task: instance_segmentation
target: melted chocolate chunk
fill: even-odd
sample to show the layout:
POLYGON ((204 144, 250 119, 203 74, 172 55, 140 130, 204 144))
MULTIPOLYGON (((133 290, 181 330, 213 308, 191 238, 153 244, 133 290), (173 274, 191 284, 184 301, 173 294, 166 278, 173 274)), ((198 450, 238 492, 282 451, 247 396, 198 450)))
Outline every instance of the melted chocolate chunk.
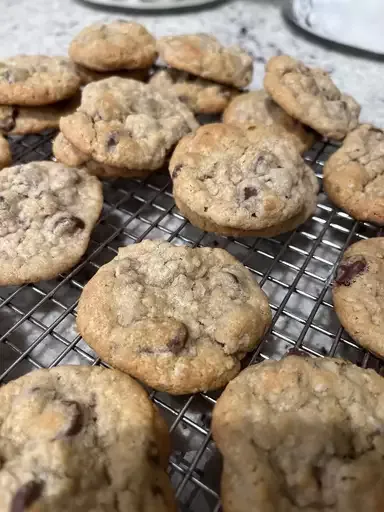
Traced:
POLYGON ((167 346, 168 350, 172 352, 173 354, 178 355, 183 349, 185 345, 188 335, 187 329, 184 324, 179 330, 177 334, 167 343, 167 346))
POLYGON ((353 261, 344 260, 339 266, 337 270, 335 281, 336 285, 350 286, 353 281, 357 276, 365 271, 367 267, 366 259, 362 258, 352 262, 353 261))
POLYGON ((70 410, 69 420, 66 426, 63 431, 56 435, 55 440, 62 439, 66 437, 71 437, 77 435, 82 429, 84 422, 83 412, 81 407, 79 403, 75 401, 63 401, 62 404, 70 410))
POLYGON ((11 503, 10 512, 23 512, 27 510, 36 500, 41 497, 44 486, 44 482, 35 480, 28 482, 19 488, 13 498, 11 503))
POLYGON ((288 356, 293 356, 291 355, 302 357, 307 357, 307 354, 303 351, 300 349, 296 347, 292 347, 294 348, 290 348, 285 355, 288 356))
POLYGON ((163 490, 157 485, 155 484, 151 486, 151 489, 154 496, 160 495, 163 496, 163 490))
POLYGON ((258 192, 256 188, 252 187, 245 187, 244 190, 244 199, 247 200, 252 197, 254 197, 258 195, 258 192))
POLYGON ((85 229, 85 224, 83 220, 75 216, 69 216, 67 217, 63 217, 58 220, 53 227, 53 231, 57 234, 61 235, 62 234, 73 234, 78 230, 85 229))
POLYGON ((179 164, 175 166, 172 172, 172 179, 175 179, 179 175, 181 171, 183 166, 180 164, 179 164))
POLYGON ((110 152, 111 151, 115 148, 119 141, 119 134, 116 132, 112 132, 109 136, 107 140, 107 148, 110 152))

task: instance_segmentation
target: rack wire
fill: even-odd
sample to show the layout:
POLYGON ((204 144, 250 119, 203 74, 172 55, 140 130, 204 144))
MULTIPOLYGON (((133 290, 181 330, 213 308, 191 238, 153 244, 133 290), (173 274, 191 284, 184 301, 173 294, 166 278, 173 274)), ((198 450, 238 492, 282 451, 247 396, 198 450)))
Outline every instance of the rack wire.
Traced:
MULTIPOLYGON (((66 364, 98 365, 102 363, 76 332, 75 324, 77 303, 83 287, 101 266, 112 259, 120 246, 139 242, 145 238, 166 240, 178 245, 223 247, 246 265, 267 294, 274 314, 272 326, 254 353, 247 359, 246 364, 283 356, 294 345, 313 356, 340 356, 364 367, 370 367, 382 373, 382 363, 355 343, 342 329, 333 310, 331 295, 331 285, 334 271, 346 247, 357 240, 377 236, 378 228, 368 223, 359 223, 333 206, 324 194, 320 193, 316 212, 306 223, 293 232, 269 239, 224 237, 206 233, 192 226, 176 209, 172 195, 170 177, 164 173, 156 173, 143 180, 117 179, 103 182, 104 207, 87 252, 80 264, 70 272, 52 280, 24 286, 0 288, 0 385, 32 370, 66 364)), ((170 460, 169 470, 181 511, 219 512, 219 487, 221 460, 210 435, 211 413, 219 392, 202 393, 190 396, 172 397, 166 394, 149 390, 151 398, 158 406, 168 423, 172 438, 173 451, 170 460)), ((39 135, 10 139, 15 162, 50 159, 53 131, 39 135)), ((319 142, 304 156, 321 181, 324 162, 338 146, 319 142)))

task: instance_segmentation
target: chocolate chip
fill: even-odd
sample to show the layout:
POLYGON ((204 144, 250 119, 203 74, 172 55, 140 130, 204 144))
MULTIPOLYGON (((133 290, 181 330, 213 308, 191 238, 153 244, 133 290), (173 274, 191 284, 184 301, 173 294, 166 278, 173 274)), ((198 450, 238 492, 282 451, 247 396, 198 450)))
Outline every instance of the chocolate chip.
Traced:
POLYGON ((160 465, 160 457, 158 448, 156 444, 152 441, 151 441, 149 446, 148 453, 148 458, 152 463, 156 465, 160 465))
POLYGON ((167 347, 173 354, 178 355, 183 349, 185 345, 188 336, 188 332, 186 326, 182 324, 177 333, 167 344, 167 347))
POLYGON ((307 354, 303 351, 296 347, 292 347, 294 348, 290 348, 285 355, 288 356, 292 356, 307 357, 307 354))
POLYGON ((19 488, 13 498, 11 503, 10 512, 23 512, 27 510, 36 500, 40 498, 44 487, 44 482, 39 480, 33 480, 28 482, 19 488))
POLYGON ((83 220, 78 217, 74 216, 70 216, 66 217, 62 217, 58 219, 53 228, 54 233, 59 235, 66 234, 73 234, 78 230, 85 229, 85 224, 83 220))
POLYGON ((161 495, 163 496, 163 490, 157 485, 155 484, 151 486, 151 489, 154 496, 161 495))
POLYGON ((183 166, 180 164, 179 164, 175 166, 172 172, 172 179, 175 179, 179 175, 181 171, 183 166))
POLYGON ((177 97, 179 98, 178 99, 183 103, 188 103, 189 98, 187 96, 181 95, 177 97))
POLYGON ((104 478, 108 485, 109 486, 111 486, 113 482, 112 481, 110 473, 106 464, 104 464, 103 469, 104 478))
POLYGON ((248 29, 245 27, 241 27, 239 33, 240 31, 240 34, 244 36, 248 34, 248 29))
POLYGON ((62 403, 65 407, 69 409, 70 413, 69 420, 67 424, 63 430, 56 435, 54 439, 56 440, 74 436, 78 434, 82 429, 84 421, 83 412, 81 407, 79 403, 75 401, 63 401, 62 403))
POLYGON ((366 259, 362 258, 353 262, 346 260, 340 264, 337 270, 335 281, 335 285, 340 285, 349 286, 357 276, 365 271, 367 267, 366 259))
POLYGON ((245 187, 244 190, 244 199, 247 200, 252 197, 254 197, 258 195, 258 192, 256 188, 252 187, 245 187))
POLYGON ((257 158, 255 166, 258 167, 258 166, 263 164, 265 161, 265 157, 261 155, 257 158))
POLYGON ((116 132, 112 132, 109 136, 107 140, 107 149, 110 151, 114 149, 119 142, 119 134, 116 132))
POLYGON ((155 350, 153 348, 149 347, 140 347, 137 349, 137 353, 140 354, 154 354, 155 352, 155 350))

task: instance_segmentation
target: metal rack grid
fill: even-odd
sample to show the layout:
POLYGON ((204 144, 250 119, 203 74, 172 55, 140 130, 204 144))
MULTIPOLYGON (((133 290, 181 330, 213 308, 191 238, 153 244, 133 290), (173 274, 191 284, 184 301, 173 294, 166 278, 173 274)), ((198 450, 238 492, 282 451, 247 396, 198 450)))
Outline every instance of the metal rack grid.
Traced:
MULTIPOLYGON (((180 215, 174 204, 169 175, 156 173, 143 180, 118 179, 104 182, 104 205, 101 218, 93 233, 89 248, 81 263, 69 273, 52 280, 19 287, 0 288, 0 383, 5 383, 34 369, 65 364, 103 364, 75 331, 75 322, 77 301, 84 285, 102 265, 114 257, 119 246, 135 243, 147 238, 161 238, 176 244, 188 244, 192 246, 213 246, 225 248, 248 267, 268 295, 274 315, 272 326, 254 354, 245 363, 280 357, 295 345, 313 356, 341 356, 361 366, 382 370, 380 361, 355 344, 342 329, 332 308, 331 287, 333 272, 347 245, 361 239, 376 236, 379 230, 371 224, 356 222, 346 214, 334 208, 322 192, 319 197, 317 210, 310 220, 293 232, 269 239, 224 237, 206 233, 194 227, 180 215)), ((220 457, 210 437, 210 418, 218 392, 176 397, 150 390, 150 397, 159 407, 170 427, 173 446, 169 470, 181 511, 215 512, 220 509, 219 499, 220 457)), ((11 141, 15 161, 22 162, 51 158, 51 141, 53 132, 41 135, 15 138, 11 141)), ((338 146, 318 142, 305 157, 321 180, 323 163, 338 146)))

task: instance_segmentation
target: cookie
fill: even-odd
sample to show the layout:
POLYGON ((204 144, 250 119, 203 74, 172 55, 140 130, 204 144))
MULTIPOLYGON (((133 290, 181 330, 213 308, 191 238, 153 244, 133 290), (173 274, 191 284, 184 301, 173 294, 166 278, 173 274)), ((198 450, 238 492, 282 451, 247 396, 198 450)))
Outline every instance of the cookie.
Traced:
POLYGON ((96 23, 86 27, 72 40, 69 49, 69 54, 72 60, 76 63, 91 69, 98 71, 108 71, 126 69, 148 68, 153 64, 156 59, 157 54, 156 49, 156 42, 153 36, 141 25, 132 21, 120 20, 105 24, 96 23))
POLYGON ((324 168, 324 188, 329 197, 336 205, 344 210, 357 220, 373 222, 384 226, 384 131, 367 124, 360 126, 348 135, 343 144, 327 161, 324 168))
POLYGON ((62 366, 54 369, 34 371, 0 388, 0 510, 5 512, 69 510, 73 512, 91 511, 95 512, 124 510, 134 512, 175 512, 176 508, 169 480, 165 470, 169 453, 169 437, 166 425, 140 385, 128 376, 116 371, 87 366, 62 366))
POLYGON ((66 138, 78 149, 100 163, 129 169, 149 171, 159 169, 164 163, 167 155, 179 139, 198 126, 193 114, 186 106, 171 95, 162 94, 155 87, 132 80, 112 77, 107 79, 88 84, 83 90, 81 104, 75 113, 60 120, 60 128, 66 138))
POLYGON ((106 361, 113 366, 129 373, 153 388, 175 394, 183 394, 218 388, 224 385, 240 371, 240 362, 247 352, 254 349, 271 322, 271 313, 268 301, 249 271, 231 255, 222 249, 177 247, 163 241, 146 241, 120 249, 117 257, 100 269, 84 288, 79 303, 77 321, 78 330, 88 344, 106 361))
POLYGON ((8 141, 0 134, 0 169, 1 169, 11 164, 12 160, 12 156, 10 147, 8 141))
POLYGON ((140 81, 145 82, 149 77, 149 69, 139 69, 128 71, 123 70, 110 72, 99 72, 85 67, 77 64, 74 64, 76 71, 79 76, 81 81, 81 85, 85 86, 90 83, 108 78, 112 76, 117 76, 121 78, 126 78, 140 81))
POLYGON ((74 95, 79 90, 80 84, 80 79, 74 67, 67 59, 60 57, 52 57, 41 55, 21 55, 0 61, 0 104, 10 105, 39 106, 50 104, 69 98, 74 95))
POLYGON ((384 237, 378 237, 357 242, 347 249, 337 271, 333 287, 333 300, 335 311, 342 325, 353 338, 364 347, 377 354, 384 357, 384 340, 383 336, 384 322, 384 237))
POLYGON ((185 72, 174 69, 163 69, 156 72, 151 78, 149 83, 160 90, 172 92, 196 114, 218 114, 222 112, 228 104, 231 99, 238 93, 235 89, 228 87, 206 80, 200 78, 185 72))
POLYGON ((124 177, 126 178, 143 177, 149 174, 146 171, 134 170, 100 164, 76 148, 66 139, 64 135, 60 132, 53 141, 52 150, 56 160, 66 165, 73 167, 84 167, 89 173, 102 178, 124 177))
POLYGON ((212 424, 213 437, 224 458, 221 486, 223 512, 267 511, 272 512, 312 512, 316 510, 340 512, 378 511, 382 509, 384 494, 384 379, 372 370, 363 369, 339 359, 313 359, 291 355, 279 361, 268 361, 248 368, 229 384, 214 408, 212 424))
POLYGON ((0 133, 12 135, 17 135, 36 134, 49 129, 58 129, 60 117, 67 115, 75 110, 80 102, 80 95, 76 95, 75 97, 69 100, 54 104, 40 107, 20 107, 13 105, 0 105, 0 133))
POLYGON ((264 85, 266 91, 278 105, 291 116, 314 129, 325 137, 341 140, 352 130, 357 127, 360 111, 360 106, 351 96, 341 93, 333 82, 328 73, 321 69, 307 67, 300 61, 286 55, 271 57, 267 64, 264 85))
POLYGON ((223 114, 223 121, 224 123, 237 125, 241 127, 245 125, 252 125, 260 129, 265 129, 265 127, 271 127, 279 136, 286 137, 296 145, 299 152, 301 153, 309 149, 314 144, 314 134, 307 129, 298 121, 289 115, 276 103, 272 100, 264 90, 257 90, 239 95, 230 102, 223 114))
POLYGON ((58 163, 38 161, 6 168, 0 172, 0 255, 2 263, 0 269, 0 286, 21 284, 53 278, 74 266, 86 251, 92 230, 100 214, 103 200, 101 186, 97 178, 89 175, 85 170, 70 168, 58 163))
POLYGON ((173 36, 167 36, 159 38, 157 42, 157 48, 160 56, 169 66, 195 75, 210 80, 239 88, 243 88, 249 85, 252 80, 253 68, 253 61, 251 56, 238 46, 224 47, 214 36, 203 33, 197 34, 173 36))
POLYGON ((177 207, 194 225, 204 230, 235 236, 271 236, 296 227, 298 222, 311 213, 315 207, 318 188, 317 180, 311 169, 305 164, 295 147, 284 139, 277 137, 256 137, 252 142, 246 132, 237 126, 221 124, 204 125, 194 134, 184 137, 177 146, 170 163, 170 171, 173 182, 173 193, 177 207))

